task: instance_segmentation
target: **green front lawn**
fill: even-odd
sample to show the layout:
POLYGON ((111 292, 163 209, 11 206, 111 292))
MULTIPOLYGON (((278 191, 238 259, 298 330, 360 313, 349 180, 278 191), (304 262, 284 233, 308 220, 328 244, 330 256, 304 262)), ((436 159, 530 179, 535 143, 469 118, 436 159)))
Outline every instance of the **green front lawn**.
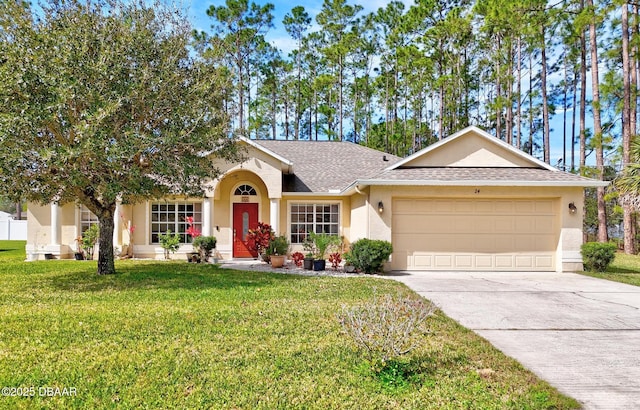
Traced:
POLYGON ((309 277, 223 270, 213 266, 171 262, 117 261, 118 275, 103 277, 95 275, 96 263, 83 261, 24 262, 24 242, 0 242, 0 387, 26 388, 35 387, 33 397, 0 397, 0 408, 269 408, 368 409, 391 408, 440 409, 444 408, 513 409, 577 408, 576 404, 480 338, 441 314, 432 318, 430 334, 424 347, 411 353, 407 360, 414 374, 403 383, 390 383, 373 374, 351 342, 342 332, 336 317, 343 303, 352 304, 371 299, 374 288, 378 292, 409 292, 398 282, 367 277, 357 278, 309 277), (69 397, 45 397, 56 388, 77 394, 69 397))
POLYGON ((640 286, 640 255, 628 255, 618 251, 613 262, 604 273, 590 272, 584 272, 584 274, 595 277, 629 284, 637 286, 640 286))

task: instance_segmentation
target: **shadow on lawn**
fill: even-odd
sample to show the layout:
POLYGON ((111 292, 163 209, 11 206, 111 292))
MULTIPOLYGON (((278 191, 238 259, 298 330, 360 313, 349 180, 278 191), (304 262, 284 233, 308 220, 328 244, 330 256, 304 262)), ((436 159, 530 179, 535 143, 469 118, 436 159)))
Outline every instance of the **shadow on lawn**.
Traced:
POLYGON ((117 274, 101 276, 97 275, 95 270, 96 264, 91 262, 91 268, 57 275, 47 278, 48 286, 61 290, 68 290, 84 292, 98 292, 107 290, 126 291, 145 289, 179 289, 190 290, 214 288, 219 289, 227 289, 256 287, 263 288, 273 285, 280 285, 284 282, 291 282, 308 279, 303 276, 261 272, 239 271, 219 268, 213 265, 189 264, 182 262, 135 262, 129 261, 124 264, 116 264, 117 274))

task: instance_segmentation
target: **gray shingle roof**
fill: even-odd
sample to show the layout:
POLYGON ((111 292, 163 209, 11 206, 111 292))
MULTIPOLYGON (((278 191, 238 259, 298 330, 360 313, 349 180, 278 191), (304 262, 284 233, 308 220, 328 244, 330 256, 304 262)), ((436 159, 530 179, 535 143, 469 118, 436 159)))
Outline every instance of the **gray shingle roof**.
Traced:
POLYGON ((344 189, 354 181, 363 178, 371 178, 402 158, 349 142, 265 140, 259 140, 254 142, 293 162, 294 175, 284 175, 283 192, 316 192, 320 193, 344 189), (384 155, 389 161, 382 161, 384 155))
POLYGON ((366 185, 429 185, 540 186, 596 186, 604 184, 599 181, 560 171, 539 168, 475 167, 426 167, 385 169, 402 160, 399 157, 349 142, 265 140, 253 141, 259 145, 293 162, 293 175, 283 175, 283 192, 311 192, 320 193, 337 192, 347 189, 355 183, 366 185))
POLYGON ((409 184, 414 183, 420 185, 486 185, 519 186, 542 186, 546 185, 567 186, 598 186, 600 182, 595 180, 560 171, 554 171, 538 168, 473 167, 424 167, 422 168, 399 168, 392 170, 384 171, 370 179, 371 183, 377 182, 402 183, 409 184))

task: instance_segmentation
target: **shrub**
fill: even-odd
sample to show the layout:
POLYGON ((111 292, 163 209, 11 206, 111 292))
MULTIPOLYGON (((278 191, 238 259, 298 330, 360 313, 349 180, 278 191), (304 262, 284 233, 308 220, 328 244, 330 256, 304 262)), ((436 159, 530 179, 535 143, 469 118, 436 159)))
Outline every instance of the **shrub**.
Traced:
POLYGON ((247 237, 247 246, 249 250, 257 255, 261 255, 267 248, 269 244, 274 238, 274 233, 272 228, 269 224, 262 222, 258 222, 257 229, 249 229, 247 237))
POLYGON ((426 319, 433 314, 437 308, 430 302, 420 299, 399 296, 395 298, 388 294, 378 297, 374 295, 373 301, 351 307, 343 307, 339 319, 344 330, 354 341, 359 348, 367 353, 369 359, 374 367, 380 365, 384 367, 387 362, 409 352, 426 339, 422 336, 427 332, 426 319))
POLYGON ((200 256, 203 261, 208 261, 212 253, 213 249, 216 249, 217 239, 213 236, 196 236, 193 240, 192 244, 194 248, 200 253, 200 256))
POLYGON ((99 228, 98 224, 92 224, 88 229, 84 231, 81 239, 82 247, 85 253, 88 260, 92 260, 93 258, 95 244, 97 243, 99 236, 99 228))
POLYGON ((347 261, 351 263, 360 271, 367 273, 372 273, 381 272, 383 269, 383 264, 386 262, 393 251, 391 243, 383 240, 373 240, 364 238, 358 240, 352 244, 347 261))
POLYGON ((590 271, 604 272, 615 257, 616 245, 613 243, 588 242, 581 246, 581 252, 585 270, 590 271))
POLYGON ((180 245, 180 235, 177 233, 173 234, 170 229, 164 234, 159 234, 158 236, 161 247, 164 249, 164 255, 165 259, 169 259, 169 253, 175 253, 179 249, 180 245))

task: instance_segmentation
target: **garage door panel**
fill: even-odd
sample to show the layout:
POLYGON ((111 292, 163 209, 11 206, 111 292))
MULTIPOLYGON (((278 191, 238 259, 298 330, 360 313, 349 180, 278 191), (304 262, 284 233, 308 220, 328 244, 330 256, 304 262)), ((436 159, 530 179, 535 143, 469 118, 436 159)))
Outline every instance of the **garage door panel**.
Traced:
POLYGON ((494 259, 493 255, 475 255, 475 267, 479 269, 490 269, 494 264, 493 257, 494 259))
POLYGON ((515 222, 514 217, 510 216, 498 216, 492 219, 494 220, 494 228, 493 232, 498 233, 510 233, 514 232, 515 222))
POLYGON ((552 234, 554 230, 554 226, 553 221, 548 218, 539 216, 534 218, 533 217, 534 224, 534 228, 535 232, 539 233, 552 234))
POLYGON ((543 201, 536 201, 535 204, 535 212, 538 213, 544 214, 548 214, 550 215, 554 213, 554 202, 551 200, 545 200, 543 201))
POLYGON ((494 211, 494 202, 492 201, 478 201, 477 203, 476 201, 475 211, 476 213, 481 214, 493 213, 494 211))
POLYGON ((453 257, 455 256, 448 254, 438 254, 434 255, 434 267, 440 269, 452 269, 454 266, 453 261, 453 257))
POLYGON ((514 257, 511 255, 496 255, 495 258, 495 268, 505 270, 505 269, 509 269, 509 270, 514 268, 514 257))
POLYGON ((514 204, 510 201, 493 201, 494 205, 494 214, 512 214, 514 211, 514 204))
POLYGON ((555 254, 559 237, 559 221, 555 212, 557 199, 528 200, 514 199, 486 199, 482 200, 441 198, 437 199, 395 199, 393 205, 392 236, 394 251, 392 269, 435 270, 555 270, 555 254))
POLYGON ((433 267, 433 260, 432 262, 433 257, 432 255, 416 254, 414 256, 414 260, 413 262, 415 266, 420 267, 420 269, 428 269, 433 267))

